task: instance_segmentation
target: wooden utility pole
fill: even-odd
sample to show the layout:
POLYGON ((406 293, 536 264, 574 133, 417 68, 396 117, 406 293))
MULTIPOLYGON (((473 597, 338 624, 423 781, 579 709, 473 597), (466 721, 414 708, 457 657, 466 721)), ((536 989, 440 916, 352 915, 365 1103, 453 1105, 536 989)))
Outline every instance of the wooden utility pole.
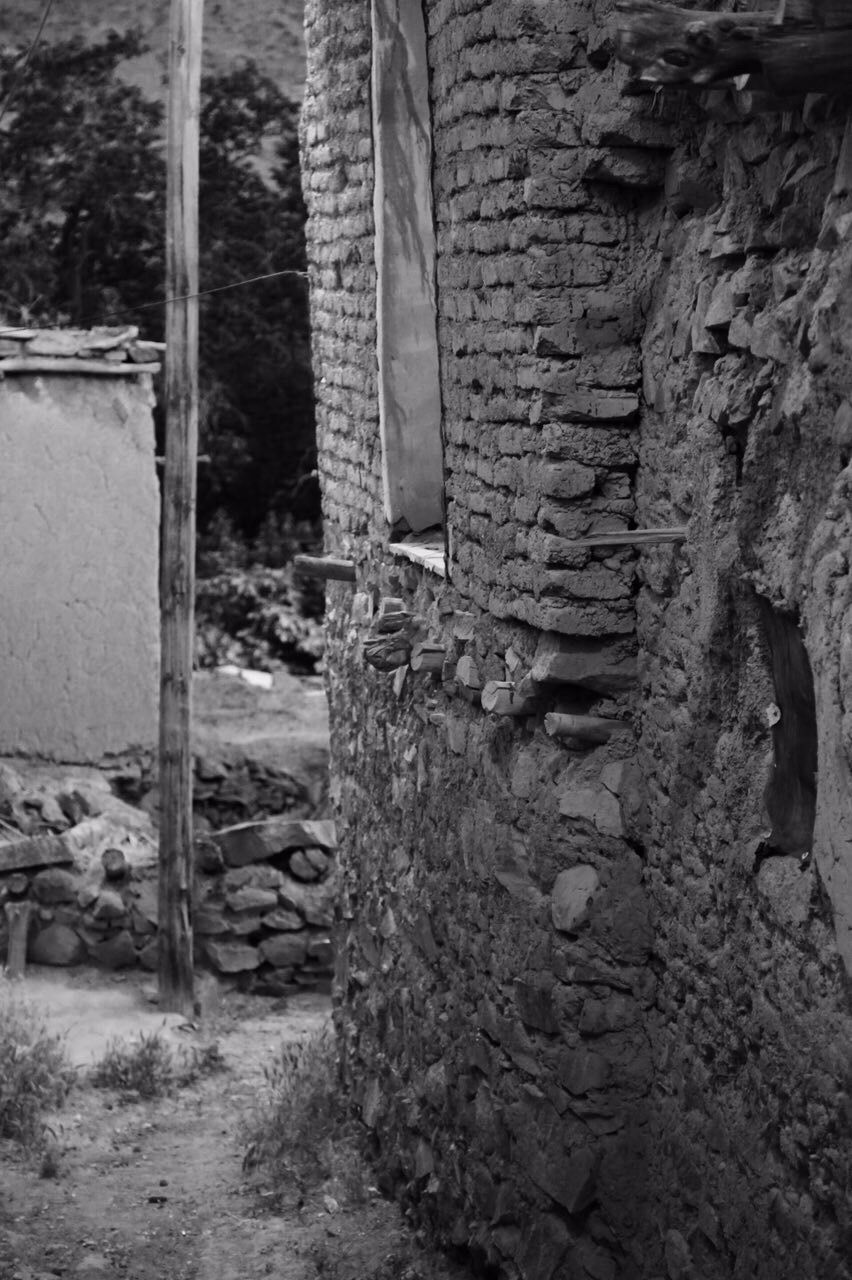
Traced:
POLYGON ((192 864, 192 795, 191 690, 194 642, 195 521, 198 432, 198 299, 198 271, 198 165, 201 49, 203 0, 171 0, 169 47, 169 95, 167 141, 167 213, 166 292, 171 301, 166 309, 165 398, 165 450, 161 584, 161 687, 159 771, 160 799, 159 888, 159 975, 160 1008, 191 1014, 193 1009, 192 864))

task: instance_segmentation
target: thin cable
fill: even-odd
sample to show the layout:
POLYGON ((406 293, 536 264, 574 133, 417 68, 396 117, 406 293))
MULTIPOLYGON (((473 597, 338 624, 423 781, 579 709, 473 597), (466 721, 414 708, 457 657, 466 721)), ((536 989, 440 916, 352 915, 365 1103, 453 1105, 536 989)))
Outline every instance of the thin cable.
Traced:
POLYGON ((47 0, 36 34, 28 49, 23 62, 12 79, 12 83, 0 108, 0 124, 7 111, 16 90, 35 52, 40 41, 55 0, 47 0))
MULTIPOLYGON (((100 324, 122 317, 130 313, 167 306, 172 303, 199 298, 271 279, 288 276, 309 279, 309 272, 296 269, 286 269, 250 278, 248 278, 185 295, 181 295, 118 309, 101 317, 100 324)), ((54 324, 21 324, 16 326, 0 329, 0 337, 13 336, 22 332, 60 329, 66 326, 54 324)), ((86 321, 75 327, 88 327, 92 322, 86 321)))

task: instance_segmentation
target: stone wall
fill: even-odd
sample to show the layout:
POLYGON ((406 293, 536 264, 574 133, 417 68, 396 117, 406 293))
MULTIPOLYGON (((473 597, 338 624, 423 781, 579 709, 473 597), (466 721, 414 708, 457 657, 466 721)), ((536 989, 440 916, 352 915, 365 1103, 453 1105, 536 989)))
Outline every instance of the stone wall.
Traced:
POLYGON ((368 93, 370 4, 311 2, 308 11, 309 86, 303 124, 326 544, 356 561, 357 586, 330 585, 328 617, 333 786, 342 834, 338 1025, 352 1101, 374 1134, 383 1175, 443 1236, 509 1276, 658 1280, 849 1276, 848 1004, 846 994, 849 766, 845 700, 849 422, 846 298, 848 162, 842 109, 825 99, 744 120, 729 95, 624 94, 625 72, 612 61, 605 6, 442 0, 427 4, 438 247, 438 317, 451 558, 447 580, 391 556, 382 515, 375 376, 368 93), (363 659, 380 598, 400 599, 445 658, 439 671, 380 674, 363 659), (641 549, 588 543, 630 527, 671 529, 670 542, 641 549), (575 736, 554 737, 552 713, 574 716, 575 736), (504 712, 482 711, 483 686, 504 712))
POLYGON ((0 754, 30 755, 86 763, 131 750, 149 751, 157 742, 159 663, 159 495, 154 459, 152 374, 158 370, 159 351, 135 341, 137 329, 104 329, 89 331, 19 331, 0 337, 0 534, 4 551, 0 563, 0 690, 0 754))
MULTIPOLYGON (((109 969, 142 968, 156 972, 158 960, 157 834, 148 814, 116 798, 104 773, 94 770, 66 774, 43 767, 22 772, 0 761, 0 959, 6 958, 14 922, 23 914, 27 936, 26 956, 31 963, 64 967, 86 963, 109 969)), ((330 931, 336 883, 334 822, 327 820, 277 818, 241 824, 196 839, 192 919, 197 963, 246 989, 273 995, 329 985, 332 961, 330 931)))

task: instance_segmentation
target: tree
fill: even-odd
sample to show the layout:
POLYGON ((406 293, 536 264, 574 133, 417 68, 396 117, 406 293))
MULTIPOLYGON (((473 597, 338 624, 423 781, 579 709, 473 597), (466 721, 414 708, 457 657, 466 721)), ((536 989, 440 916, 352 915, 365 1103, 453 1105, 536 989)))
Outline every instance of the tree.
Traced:
MULTIPOLYGON (((146 305, 163 297, 165 168, 162 107, 119 79, 115 68, 144 48, 138 35, 129 32, 88 47, 78 40, 39 47, 23 75, 16 79, 20 54, 0 53, 0 100, 15 79, 14 99, 0 129, 0 315, 6 323, 139 323, 148 338, 162 338, 163 308, 146 305)), ((201 450, 212 459, 199 474, 199 529, 225 516, 244 538, 253 539, 270 516, 318 517, 317 485, 306 480, 314 469, 314 432, 306 281, 298 275, 286 276, 210 295, 202 301, 200 368, 202 401, 201 450)), ((296 107, 250 63, 224 75, 205 78, 202 88, 200 214, 201 290, 260 275, 305 269, 304 212, 299 181, 296 107)))

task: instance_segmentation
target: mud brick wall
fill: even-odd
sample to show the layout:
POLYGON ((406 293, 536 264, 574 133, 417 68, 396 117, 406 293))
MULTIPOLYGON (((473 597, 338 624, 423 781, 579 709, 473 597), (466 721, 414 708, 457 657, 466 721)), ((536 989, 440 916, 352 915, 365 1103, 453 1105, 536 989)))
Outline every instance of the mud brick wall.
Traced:
POLYGON ((848 355, 841 352, 848 225, 842 112, 826 103, 744 120, 732 99, 624 94, 602 7, 451 0, 425 4, 431 81, 440 350, 451 571, 449 581, 390 555, 382 512, 375 376, 369 97, 369 4, 311 0, 307 17, 309 84, 303 121, 326 545, 356 560, 357 588, 330 583, 328 619, 333 788, 341 840, 337 1021, 351 1101, 373 1133, 384 1179, 445 1237, 509 1277, 669 1280, 848 1275, 848 1012, 842 956, 848 956, 848 776, 843 629, 848 603, 848 355), (400 597, 446 654, 441 672, 380 674, 365 663, 363 644, 379 599, 400 597), (686 526, 686 541, 655 549, 574 548, 569 540, 632 526, 686 526), (618 721, 608 742, 552 738, 543 717, 554 710, 618 721), (508 678, 536 697, 529 716, 485 715, 478 688, 508 678))

